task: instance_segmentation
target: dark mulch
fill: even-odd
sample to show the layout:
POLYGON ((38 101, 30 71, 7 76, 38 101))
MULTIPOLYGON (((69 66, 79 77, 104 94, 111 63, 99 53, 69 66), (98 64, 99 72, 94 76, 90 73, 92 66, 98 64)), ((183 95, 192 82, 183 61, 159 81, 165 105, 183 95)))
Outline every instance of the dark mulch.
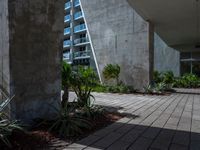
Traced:
MULTIPOLYGON (((44 149, 48 149, 48 147, 54 139, 58 139, 60 137, 59 136, 53 133, 48 132, 47 128, 42 127, 40 128, 35 129, 32 131, 24 132, 18 131, 14 132, 12 136, 11 137, 12 144, 12 148, 8 148, 2 143, 0 143, 0 150, 31 150, 44 149)), ((107 113, 96 119, 91 121, 93 125, 93 127, 89 130, 84 130, 84 133, 76 137, 72 137, 65 139, 60 139, 62 140, 69 144, 70 144, 83 138, 98 130, 107 126, 122 118, 123 116, 117 113, 107 113)))

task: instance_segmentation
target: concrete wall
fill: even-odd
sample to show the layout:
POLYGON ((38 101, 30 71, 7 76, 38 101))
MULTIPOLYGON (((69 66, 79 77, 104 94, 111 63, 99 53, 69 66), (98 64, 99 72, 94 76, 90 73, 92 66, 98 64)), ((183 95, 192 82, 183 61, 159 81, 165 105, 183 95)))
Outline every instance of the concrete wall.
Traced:
POLYGON ((7 0, 1 0, 0 3, 0 84, 9 94, 10 73, 9 75, 9 36, 8 19, 8 9, 7 0))
POLYGON ((154 56, 154 69, 160 71, 160 72, 165 71, 173 71, 176 76, 179 76, 180 74, 180 52, 172 48, 168 47, 164 41, 156 34, 154 36, 155 40, 155 44, 154 45, 155 49, 154 56))
POLYGON ((143 20, 130 6, 127 1, 117 0, 81 0, 81 2, 86 21, 92 41, 92 45, 94 49, 97 59, 98 66, 101 74, 105 65, 111 63, 115 63, 121 65, 121 79, 124 83, 135 86, 137 88, 141 88, 149 82, 150 78, 150 59, 152 59, 149 49, 154 46, 150 46, 149 37, 149 29, 148 23, 143 20))
POLYGON ((21 0, 8 0, 8 5, 6 0, 0 0, 0 12, 3 12, 3 20, 1 14, 0 21, 0 27, 4 29, 5 35, 0 29, 0 38, 1 42, 0 44, 1 52, 6 50, 6 54, 3 54, 3 58, 8 52, 8 36, 7 32, 8 26, 6 18, 9 18, 9 49, 10 55, 9 59, 10 65, 10 80, 11 95, 15 95, 11 105, 12 117, 23 120, 25 122, 29 122, 33 119, 39 117, 52 117, 55 111, 50 105, 57 107, 60 102, 61 80, 61 67, 63 32, 64 27, 63 23, 64 13, 63 15, 64 1, 62 0, 21 0), (4 17, 6 5, 8 7, 9 17, 5 16, 4 17))

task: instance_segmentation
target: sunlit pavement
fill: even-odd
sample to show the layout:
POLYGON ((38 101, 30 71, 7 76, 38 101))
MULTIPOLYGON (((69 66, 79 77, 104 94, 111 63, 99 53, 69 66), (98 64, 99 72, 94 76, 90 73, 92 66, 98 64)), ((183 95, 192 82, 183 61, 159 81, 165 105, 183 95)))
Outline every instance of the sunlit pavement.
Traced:
MULTIPOLYGON (((179 93, 175 93, 171 95, 165 96, 157 96, 137 95, 127 94, 121 95, 117 94, 113 94, 93 93, 95 97, 95 104, 102 105, 110 108, 110 110, 117 111, 128 115, 124 118, 109 126, 94 133, 86 138, 71 145, 65 149, 80 150, 84 149, 89 150, 101 149, 116 150, 123 150, 127 149, 134 150, 162 150, 166 149, 173 150, 200 150, 200 90, 190 90, 180 89, 179 93)), ((70 92, 70 100, 74 99, 74 94, 70 92)))

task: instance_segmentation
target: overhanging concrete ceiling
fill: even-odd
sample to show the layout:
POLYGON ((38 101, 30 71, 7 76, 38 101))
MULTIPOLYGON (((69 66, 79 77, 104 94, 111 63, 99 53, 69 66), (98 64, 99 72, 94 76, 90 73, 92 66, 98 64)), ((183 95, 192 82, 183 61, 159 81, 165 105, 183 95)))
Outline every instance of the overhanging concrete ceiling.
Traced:
POLYGON ((200 0, 128 0, 130 4, 144 19, 149 21, 153 23, 155 27, 155 31, 169 46, 183 50, 187 49, 190 50, 196 49, 200 50, 200 48, 197 48, 197 45, 200 44, 200 0))

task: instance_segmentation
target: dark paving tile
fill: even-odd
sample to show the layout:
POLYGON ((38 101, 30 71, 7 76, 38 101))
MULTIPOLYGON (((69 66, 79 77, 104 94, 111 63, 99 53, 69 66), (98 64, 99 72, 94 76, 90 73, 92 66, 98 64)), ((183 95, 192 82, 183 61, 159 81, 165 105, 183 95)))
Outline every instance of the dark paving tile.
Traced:
POLYGON ((92 147, 103 148, 107 148, 108 147, 113 143, 119 138, 120 138, 121 134, 115 133, 110 133, 110 134, 102 139, 91 145, 92 147))
POLYGON ((152 142, 152 141, 153 140, 149 139, 143 137, 141 137, 127 150, 147 150, 150 145, 152 142))
POLYGON ((188 132, 181 131, 177 131, 175 134, 174 138, 173 139, 172 143, 183 145, 188 146, 190 141, 190 133, 188 132))
POLYGON ((141 135, 144 137, 153 139, 157 136, 161 129, 160 128, 156 128, 150 127, 150 128, 146 130, 148 131, 146 131, 141 135))
POLYGON ((188 150, 188 147, 186 146, 174 144, 172 144, 169 150, 188 150))
POLYGON ((198 141, 191 141, 190 148, 190 150, 200 150, 200 142, 198 141))
POLYGON ((121 140, 119 140, 117 141, 111 145, 111 146, 106 149, 107 150, 125 150, 132 144, 121 140))
POLYGON ((136 130, 133 130, 123 136, 122 138, 121 136, 121 140, 127 142, 131 142, 131 143, 135 141, 139 136, 141 133, 140 132, 136 130))

